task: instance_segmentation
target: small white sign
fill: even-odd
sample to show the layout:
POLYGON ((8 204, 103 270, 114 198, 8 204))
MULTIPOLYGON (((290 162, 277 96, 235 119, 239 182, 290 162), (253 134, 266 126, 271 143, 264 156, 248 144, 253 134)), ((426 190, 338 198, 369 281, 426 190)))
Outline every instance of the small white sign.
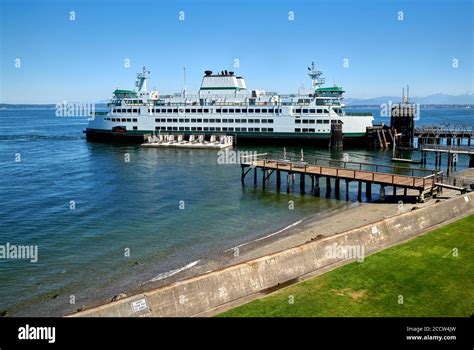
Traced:
POLYGON ((371 229, 373 235, 374 233, 374 235, 378 233, 378 229, 377 226, 373 226, 371 229))
POLYGON ((469 202, 470 200, 469 196, 464 196, 464 198, 465 202, 469 202))
POLYGON ((138 311, 146 310, 147 308, 146 300, 145 299, 141 299, 134 302, 132 302, 132 308, 133 312, 140 312, 138 311))

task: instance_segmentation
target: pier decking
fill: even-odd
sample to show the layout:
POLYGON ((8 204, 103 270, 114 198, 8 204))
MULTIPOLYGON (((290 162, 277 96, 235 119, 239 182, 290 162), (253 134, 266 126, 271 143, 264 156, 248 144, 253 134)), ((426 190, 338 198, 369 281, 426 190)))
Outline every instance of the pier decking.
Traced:
POLYGON ((265 159, 247 158, 241 160, 241 165, 242 171, 241 178, 242 184, 245 184, 245 176, 254 168, 254 184, 257 185, 257 168, 263 172, 263 179, 262 184, 264 188, 266 182, 275 171, 277 189, 281 190, 281 172, 285 172, 287 175, 286 183, 287 193, 290 189, 290 175, 300 174, 300 187, 301 193, 305 193, 305 177, 309 176, 311 180, 311 190, 314 195, 320 195, 319 184, 319 178, 323 177, 326 178, 326 191, 331 190, 331 180, 334 179, 336 196, 339 197, 340 187, 340 180, 345 180, 346 184, 346 195, 347 197, 348 187, 350 182, 354 181, 358 182, 358 198, 361 199, 362 195, 362 184, 365 183, 366 187, 366 197, 371 199, 372 185, 380 185, 381 189, 381 193, 385 194, 385 187, 390 185, 393 189, 393 195, 396 196, 398 188, 403 189, 406 197, 408 189, 418 190, 418 201, 424 201, 425 197, 438 193, 439 188, 438 183, 443 173, 439 171, 432 171, 424 169, 411 169, 375 164, 328 160, 331 162, 336 162, 343 165, 336 166, 317 164, 308 164, 308 162, 271 159, 265 159), (393 171, 408 171, 411 175, 398 174, 393 171), (392 169, 391 173, 382 172, 382 169, 392 169), (367 166, 371 167, 375 170, 367 170, 362 168, 367 166), (354 169, 347 166, 354 166, 354 165, 360 169, 354 169), (415 175, 416 173, 429 175, 415 175))

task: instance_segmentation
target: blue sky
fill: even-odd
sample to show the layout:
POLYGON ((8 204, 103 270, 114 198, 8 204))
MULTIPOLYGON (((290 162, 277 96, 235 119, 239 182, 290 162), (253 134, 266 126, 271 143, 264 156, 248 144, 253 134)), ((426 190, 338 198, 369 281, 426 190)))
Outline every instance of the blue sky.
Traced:
POLYGON ((133 88, 136 73, 145 64, 152 72, 149 88, 154 87, 163 93, 179 92, 183 85, 183 66, 187 71, 188 90, 198 89, 204 70, 232 70, 245 77, 248 87, 284 93, 296 92, 301 85, 310 86, 306 68, 313 59, 324 74, 327 84, 340 84, 347 90, 346 96, 364 98, 389 95, 400 95, 402 86, 409 84, 413 95, 422 96, 434 93, 462 94, 473 90, 473 1, 384 0, 334 1, 273 0, 269 1, 231 0, 146 1, 0 0, 0 75, 0 103, 55 103, 63 101, 95 101, 108 98, 115 87, 133 88), (75 11, 75 21, 69 21, 70 11, 75 11), (130 59, 130 68, 124 67, 124 59, 130 59), (21 68, 15 68, 16 59, 21 59, 21 68), (179 20, 179 11, 184 11, 184 21, 179 20), (403 11, 403 21, 398 21, 399 11, 403 11), (458 59, 458 68, 453 68, 453 59, 458 59), (289 11, 294 12, 294 20, 289 20, 289 11), (348 59, 349 67, 343 67, 344 59, 348 59), (233 67, 236 57, 240 67, 233 67))

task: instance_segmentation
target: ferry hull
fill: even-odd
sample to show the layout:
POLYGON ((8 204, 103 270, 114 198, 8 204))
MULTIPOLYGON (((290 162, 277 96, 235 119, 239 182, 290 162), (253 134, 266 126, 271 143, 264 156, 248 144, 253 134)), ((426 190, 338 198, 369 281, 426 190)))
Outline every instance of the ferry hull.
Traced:
MULTIPOLYGON (((328 146, 329 138, 329 134, 325 133, 278 133, 274 132, 270 133, 255 132, 251 133, 233 132, 197 132, 182 131, 178 132, 164 132, 164 134, 176 134, 188 135, 192 134, 199 135, 206 135, 207 138, 212 134, 224 134, 234 136, 234 142, 237 144, 246 144, 250 143, 267 144, 309 145, 315 145, 328 146)), ((89 128, 84 131, 88 141, 96 142, 119 143, 143 143, 148 135, 152 135, 154 131, 139 131, 113 132, 108 130, 93 129, 89 128)), ((367 139, 365 133, 354 133, 350 134, 344 134, 344 145, 365 145, 367 139)))

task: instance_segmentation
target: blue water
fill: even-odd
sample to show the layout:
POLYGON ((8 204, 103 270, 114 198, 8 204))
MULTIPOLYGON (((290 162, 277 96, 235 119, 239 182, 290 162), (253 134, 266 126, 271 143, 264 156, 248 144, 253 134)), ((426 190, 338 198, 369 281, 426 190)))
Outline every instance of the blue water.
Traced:
MULTIPOLYGON (((122 146, 86 142, 82 133, 88 122, 83 118, 55 118, 54 110, 40 109, 24 110, 0 110, 0 244, 38 244, 39 258, 37 263, 21 260, 0 260, 0 310, 8 310, 8 314, 59 315, 130 289, 157 275, 199 260, 201 264, 231 247, 276 231, 305 217, 347 206, 345 201, 299 195, 296 190, 291 194, 277 194, 273 187, 266 190, 254 189, 249 178, 245 189, 240 185, 240 167, 236 165, 217 165, 217 152, 205 150, 144 149, 139 146, 122 146), (288 208, 288 200, 294 200, 294 210, 288 208), (70 303, 71 294, 75 299, 75 304, 70 303), (71 200, 76 205, 71 210, 71 200), (128 154, 130 162, 124 161, 128 154)), ((462 109, 424 109, 418 124, 447 123, 473 126, 474 111, 462 109)), ((349 149, 350 160, 389 163, 390 152, 361 149, 349 149)), ((280 148, 248 146, 236 149, 275 153, 282 152, 280 148)), ((305 155, 342 156, 325 150, 305 147, 305 155)), ((299 155, 299 148, 288 148, 289 154, 299 155)), ((461 159, 458 168, 466 167, 467 160, 461 159)), ((356 189, 351 189, 351 201, 355 201, 356 189)))

